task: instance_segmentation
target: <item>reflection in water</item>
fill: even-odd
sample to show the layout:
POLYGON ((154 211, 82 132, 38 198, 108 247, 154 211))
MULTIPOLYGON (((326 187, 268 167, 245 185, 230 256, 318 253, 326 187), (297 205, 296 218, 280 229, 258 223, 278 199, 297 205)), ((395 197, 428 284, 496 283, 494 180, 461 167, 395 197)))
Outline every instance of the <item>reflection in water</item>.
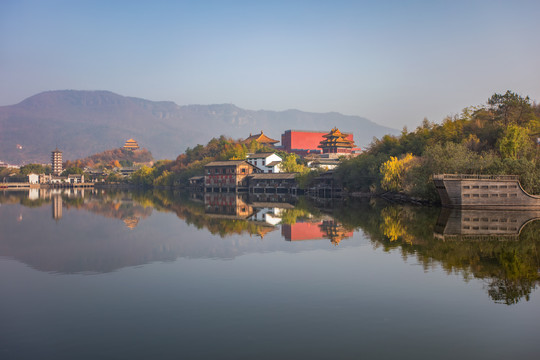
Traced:
POLYGON ((442 240, 494 240, 498 239, 505 240, 518 240, 521 231, 527 223, 535 220, 540 219, 540 210, 511 211, 505 210, 467 210, 442 208, 435 229, 435 236, 442 240))
POLYGON ((63 206, 62 198, 60 194, 57 194, 52 197, 52 215, 53 219, 58 220, 62 219, 62 204, 63 206))
POLYGON ((413 255, 427 271, 438 264, 449 273, 461 273, 465 279, 478 278, 484 282, 487 293, 493 301, 511 305, 528 298, 539 282, 540 221, 538 212, 463 211, 422 207, 398 206, 375 201, 351 201, 337 204, 327 203, 317 205, 303 198, 298 199, 279 196, 255 196, 211 193, 200 195, 165 192, 123 192, 87 190, 79 193, 40 191, 38 198, 26 192, 0 192, 0 203, 19 206, 1 206, 0 224, 4 232, 0 240, 0 255, 15 258, 39 270, 64 273, 105 272, 156 261, 170 261, 181 257, 230 259, 246 253, 281 251, 293 252, 317 248, 329 249, 327 242, 301 240, 330 240, 331 245, 341 244, 343 239, 353 238, 354 230, 361 230, 374 246, 388 251, 399 250, 405 258, 413 255), (152 216, 153 210, 175 214, 182 222, 152 216), (51 228, 50 208, 57 225, 51 228), (48 211, 45 217, 41 208, 48 211))
POLYGON ((321 239, 328 239, 332 244, 337 245, 344 239, 349 238, 353 236, 353 232, 346 229, 338 222, 332 219, 327 219, 323 220, 318 220, 297 222, 292 224, 282 224, 282 236, 288 241, 316 240, 321 239))

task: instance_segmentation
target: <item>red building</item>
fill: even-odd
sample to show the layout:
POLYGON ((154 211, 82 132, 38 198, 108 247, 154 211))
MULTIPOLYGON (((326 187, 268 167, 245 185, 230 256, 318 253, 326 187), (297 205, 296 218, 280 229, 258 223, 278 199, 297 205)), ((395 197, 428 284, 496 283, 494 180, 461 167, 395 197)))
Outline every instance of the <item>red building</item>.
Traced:
MULTIPOLYGON (((310 131, 288 130, 281 135, 281 149, 288 152, 295 153, 302 156, 310 154, 319 154, 322 152, 318 145, 326 139, 322 136, 329 134, 327 131, 310 131)), ((346 139, 352 142, 354 141, 352 133, 343 133, 346 139)))

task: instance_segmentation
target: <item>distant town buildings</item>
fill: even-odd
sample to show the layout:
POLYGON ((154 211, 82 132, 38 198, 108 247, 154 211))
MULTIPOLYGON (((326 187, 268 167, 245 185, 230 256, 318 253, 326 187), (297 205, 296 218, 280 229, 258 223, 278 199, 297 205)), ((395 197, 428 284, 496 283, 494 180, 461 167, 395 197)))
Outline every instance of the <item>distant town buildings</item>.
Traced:
POLYGON ((140 149, 139 148, 139 146, 137 142, 133 139, 130 139, 126 141, 123 148, 127 150, 131 150, 131 151, 140 149))
POLYGON ((57 148, 52 152, 51 159, 51 171, 53 175, 58 176, 62 173, 63 169, 62 160, 62 151, 58 150, 58 148, 57 148))
POLYGON ((0 161, 0 168, 15 169, 19 169, 20 167, 19 165, 15 165, 6 163, 2 161, 0 161))

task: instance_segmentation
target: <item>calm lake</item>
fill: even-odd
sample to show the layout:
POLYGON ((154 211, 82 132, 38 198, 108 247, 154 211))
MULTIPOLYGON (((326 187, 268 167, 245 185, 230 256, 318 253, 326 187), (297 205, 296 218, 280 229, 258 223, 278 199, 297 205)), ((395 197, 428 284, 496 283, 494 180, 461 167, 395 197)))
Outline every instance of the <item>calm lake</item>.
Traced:
POLYGON ((161 191, 139 192, 98 191, 70 192, 33 190, 0 192, 0 359, 457 359, 538 359, 540 355, 540 225, 539 212, 451 212, 436 208, 404 206, 376 201, 333 202, 277 197, 240 197, 223 194, 194 195, 161 191))

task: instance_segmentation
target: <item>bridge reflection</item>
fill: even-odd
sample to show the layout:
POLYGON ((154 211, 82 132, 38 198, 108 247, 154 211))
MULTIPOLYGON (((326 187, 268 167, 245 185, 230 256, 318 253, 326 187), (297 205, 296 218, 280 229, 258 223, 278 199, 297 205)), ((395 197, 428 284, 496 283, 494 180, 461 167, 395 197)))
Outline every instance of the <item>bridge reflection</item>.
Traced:
POLYGON ((434 236, 439 239, 444 240, 518 240, 521 230, 529 223, 540 218, 540 210, 526 210, 522 211, 502 210, 466 210, 442 208, 434 230, 434 236))

